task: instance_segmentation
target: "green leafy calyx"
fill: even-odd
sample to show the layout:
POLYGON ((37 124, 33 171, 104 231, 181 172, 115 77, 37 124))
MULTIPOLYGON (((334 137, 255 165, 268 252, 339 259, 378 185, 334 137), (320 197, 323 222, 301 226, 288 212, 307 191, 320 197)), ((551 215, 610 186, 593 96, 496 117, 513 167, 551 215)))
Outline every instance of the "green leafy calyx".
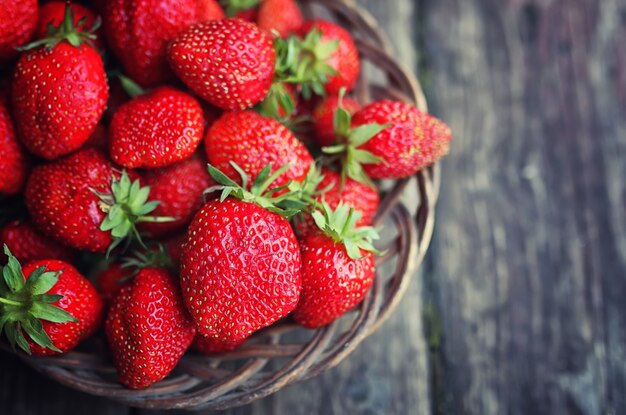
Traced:
POLYGON ((322 41, 322 33, 316 29, 312 29, 302 40, 293 34, 286 39, 276 37, 274 45, 276 52, 275 80, 282 82, 300 85, 302 95, 307 101, 314 95, 325 96, 324 84, 328 82, 329 77, 338 73, 329 63, 332 56, 339 47, 339 41, 322 41))
POLYGON ((362 250, 378 254, 380 253, 373 245, 373 241, 379 239, 379 235, 375 228, 367 226, 363 227, 357 227, 356 224, 361 216, 361 212, 355 211, 353 207, 343 204, 338 205, 334 212, 325 201, 322 201, 320 210, 313 210, 312 216, 318 228, 322 230, 326 235, 336 242, 343 244, 349 257, 353 259, 358 259, 362 257, 362 250))
POLYGON ((247 11, 258 6, 261 0, 221 0, 220 3, 224 9, 225 13, 227 17, 233 17, 237 15, 237 13, 247 11))
POLYGON ((5 332, 11 346, 15 351, 16 345, 30 355, 31 350, 24 334, 29 336, 32 341, 41 347, 48 348, 56 352, 61 352, 54 344, 44 329, 41 320, 60 324, 78 321, 66 311, 51 304, 60 300, 62 296, 54 294, 46 294, 56 284, 62 272, 47 272, 45 266, 35 269, 26 280, 20 263, 11 253, 7 245, 5 243, 4 252, 8 258, 7 266, 1 267, 2 277, 0 281, 0 335, 5 332))
POLYGON ((272 164, 268 164, 257 176, 254 181, 250 184, 250 179, 240 166, 231 161, 232 166, 241 177, 241 186, 209 163, 208 168, 210 176, 219 184, 206 190, 204 194, 209 194, 217 191, 221 191, 220 201, 224 201, 226 198, 231 197, 247 202, 256 204, 271 212, 276 213, 288 218, 302 211, 307 208, 308 204, 299 198, 297 192, 289 190, 289 184, 283 186, 271 188, 271 185, 289 168, 289 164, 283 166, 271 174, 272 164))
POLYGON ((65 7, 64 17, 62 22, 57 27, 50 23, 47 28, 46 36, 39 40, 31 43, 19 49, 22 50, 29 50, 38 48, 43 46, 49 50, 53 48, 62 41, 66 41, 75 47, 80 47, 84 42, 93 47, 93 42, 97 37, 95 33, 101 25, 101 20, 99 16, 90 29, 80 29, 86 22, 87 17, 83 17, 75 24, 72 10, 69 1, 65 7))
POLYGON ((126 171, 123 171, 119 179, 113 176, 109 194, 92 190, 100 199, 99 207, 106 215, 100 226, 100 231, 110 231, 113 241, 108 249, 107 256, 123 242, 130 243, 133 239, 143 245, 143 241, 136 227, 137 223, 146 222, 159 223, 175 221, 174 217, 158 217, 148 215, 159 206, 160 201, 149 201, 150 186, 141 186, 139 180, 131 181, 126 171))
POLYGON ((177 271, 176 266, 174 262, 163 244, 158 244, 158 246, 136 251, 129 256, 122 259, 122 268, 127 268, 132 270, 134 276, 141 270, 148 267, 159 268, 163 268, 174 272, 177 271))
POLYGON ((334 117, 334 127, 336 136, 339 143, 335 145, 322 148, 324 153, 340 158, 342 166, 341 177, 342 181, 341 188, 344 184, 347 177, 359 182, 368 184, 373 187, 374 185, 363 169, 362 164, 380 163, 385 161, 382 158, 360 147, 382 131, 391 126, 391 124, 375 124, 377 123, 366 124, 353 128, 351 125, 352 121, 350 113, 343 106, 342 101, 345 93, 345 89, 341 90, 339 98, 339 105, 334 117))

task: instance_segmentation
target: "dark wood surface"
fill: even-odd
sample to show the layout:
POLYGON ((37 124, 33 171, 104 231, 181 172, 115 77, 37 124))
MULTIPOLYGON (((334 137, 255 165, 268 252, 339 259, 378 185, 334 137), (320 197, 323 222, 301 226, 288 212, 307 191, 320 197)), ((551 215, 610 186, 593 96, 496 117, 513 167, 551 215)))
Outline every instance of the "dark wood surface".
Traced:
MULTIPOLYGON (((456 137, 450 157, 445 161, 435 240, 430 255, 395 315, 345 362, 316 379, 286 389, 262 401, 226 413, 239 414, 603 414, 626 414, 626 0, 360 0, 379 20, 403 63, 420 71, 433 112, 451 124, 456 137)), ((159 414, 125 407, 67 389, 45 379, 6 353, 0 353, 0 414, 20 415, 61 414, 159 414)))

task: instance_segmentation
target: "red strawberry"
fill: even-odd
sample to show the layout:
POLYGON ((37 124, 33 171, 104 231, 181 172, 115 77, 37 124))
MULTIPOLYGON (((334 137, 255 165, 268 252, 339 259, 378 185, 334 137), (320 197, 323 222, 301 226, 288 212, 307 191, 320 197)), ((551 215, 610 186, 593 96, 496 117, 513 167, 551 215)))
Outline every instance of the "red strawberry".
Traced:
POLYGON ((356 216, 346 205, 340 205, 334 213, 326 204, 323 213, 317 211, 313 213, 320 230, 310 233, 300 240, 303 265, 303 288, 298 306, 294 312, 294 319, 304 327, 317 328, 328 324, 361 302, 369 290, 373 282, 375 272, 373 250, 370 240, 378 238, 373 228, 355 228, 356 216))
POLYGON ((206 21, 215 15, 209 14, 210 10, 206 0, 111 0, 106 3, 104 13, 104 25, 109 46, 119 59, 126 72, 132 78, 144 86, 151 86, 167 81, 172 75, 166 61, 166 54, 167 44, 181 32, 189 26, 196 23, 206 21))
POLYGON ((239 346, 244 342, 229 343, 225 343, 210 337, 205 337, 197 333, 191 346, 192 349, 200 353, 209 355, 227 352, 233 350, 239 346))
POLYGON ((249 108, 262 101, 268 92, 272 82, 276 57, 271 38, 264 34, 256 25, 237 19, 223 19, 191 27, 179 35, 169 46, 168 55, 171 66, 179 78, 198 95, 213 105, 229 110, 249 108))
POLYGON ((17 140, 14 129, 12 120, 4 100, 0 97, 0 195, 13 195, 19 193, 25 183, 29 170, 29 164, 27 155, 21 144, 17 140))
POLYGON ((55 259, 70 262, 74 259, 75 253, 69 248, 47 238, 38 231, 30 221, 15 220, 7 224, 0 229, 0 244, 6 244, 12 251, 14 256, 22 263, 28 263, 36 260, 49 259, 55 259))
MULTIPOLYGON (((228 183, 222 196, 231 195, 223 201, 215 200, 208 202, 197 214, 189 227, 181 258, 181 286, 187 308, 195 322, 198 333, 220 343, 233 344, 241 342, 254 332, 281 319, 295 308, 300 294, 301 262, 297 241, 288 221, 277 212, 284 212, 272 204, 271 197, 262 193, 268 188, 271 177, 266 181, 256 180, 248 191, 238 187, 221 173, 210 166, 211 176, 219 183, 228 183), (261 202, 266 208, 257 205, 261 202)), ((267 177, 270 168, 266 168, 260 177, 267 177)))
POLYGON ((122 288, 124 281, 130 277, 133 273, 133 270, 129 268, 125 268, 120 264, 113 264, 101 271, 96 276, 96 284, 99 291, 105 304, 109 305, 113 299, 122 288))
MULTIPOLYGON (((61 242, 78 249, 102 252, 112 249, 127 238, 135 235, 134 222, 138 221, 155 220, 147 215, 156 208, 158 202, 147 202, 149 195, 149 188, 141 188, 138 180, 131 184, 131 177, 127 173, 120 174, 119 169, 95 149, 84 149, 66 158, 36 167, 30 177, 25 192, 26 204, 33 220, 42 231, 61 242)), ((135 174, 131 173, 134 180, 135 174)))
MULTIPOLYGON (((50 26, 57 27, 63 23, 65 12, 67 2, 61 1, 52 1, 42 5, 39 12, 39 17, 35 34, 35 38, 39 39, 45 37, 50 26)), ((78 31, 87 31, 95 25, 96 21, 96 16, 89 8, 77 3, 71 3, 70 6, 73 16, 73 23, 78 31), (81 19, 85 19, 81 25, 77 25, 81 19)), ((97 30, 95 33, 97 37, 93 41, 93 45, 99 50, 104 50, 103 45, 101 31, 97 30)))
MULTIPOLYGON (((329 146, 337 139, 334 127, 334 118, 340 103, 340 97, 335 95, 326 98, 318 104, 313 113, 315 131, 317 142, 320 146, 329 146)), ((358 111, 361 107, 360 102, 348 97, 341 97, 341 103, 346 111, 351 115, 358 111)))
POLYGON ((161 236, 182 230, 192 219, 194 215, 203 205, 203 192, 213 183, 207 171, 206 164, 197 156, 166 168, 145 172, 144 177, 144 183, 150 187, 150 194, 152 199, 160 202, 159 206, 154 210, 153 214, 159 216, 175 217, 175 221, 164 223, 147 223, 139 225, 139 229, 152 236, 161 236))
MULTIPOLYGON (((380 199, 377 189, 366 184, 347 178, 342 188, 341 185, 341 176, 333 171, 324 168, 322 172, 323 177, 316 189, 323 191, 315 196, 316 201, 320 203, 323 201, 327 203, 330 208, 334 210, 341 204, 348 206, 361 213, 360 217, 356 222, 356 226, 367 226, 371 225, 379 207, 380 199)), ((302 222, 298 223, 297 229, 299 234, 304 235, 317 228, 311 216, 305 214, 302 218, 302 222)))
POLYGON ((120 107, 113 117, 110 127, 109 143, 111 156, 114 162, 129 168, 146 167, 152 168, 167 166, 190 157, 194 152, 202 139, 203 131, 203 119, 202 110, 198 102, 189 95, 172 88, 163 86, 156 89, 144 95, 140 95, 120 107))
POLYGON ((258 13, 257 23, 260 29, 273 36, 273 31, 277 31, 279 36, 284 37, 299 31, 304 22, 301 10, 295 0, 263 0, 260 5, 258 13))
POLYGON ((305 23, 301 30, 302 33, 307 34, 314 30, 321 32, 321 42, 338 42, 338 46, 332 54, 327 62, 337 73, 328 77, 328 81, 324 86, 326 93, 330 95, 337 95, 343 87, 349 92, 354 86, 358 78, 360 71, 360 63, 359 54, 353 39, 348 31, 336 24, 322 20, 313 20, 305 23))
MULTIPOLYGON (((37 48, 23 53, 18 61, 14 76, 12 87, 13 108, 20 139, 25 144, 29 151, 41 157, 51 160, 70 153, 81 147, 95 129, 105 108, 108 97, 108 89, 103 63, 99 54, 84 42, 94 36, 87 32, 79 32, 72 28, 70 24, 60 24, 56 34, 51 33, 48 38, 30 45, 37 48)), ((71 22, 72 17, 68 6, 65 19, 71 22)))
POLYGON ((32 262, 22 268, 5 244, 5 253, 10 259, 3 271, 6 284, 0 285, 0 323, 0 332, 3 324, 12 346, 16 344, 25 351, 37 355, 50 355, 67 352, 77 346, 79 342, 90 336, 97 328, 102 318, 102 301, 94 287, 72 266, 64 262, 56 260, 44 260, 32 262), (24 333, 30 338, 25 338, 24 333))
POLYGON ((155 268, 146 268, 139 272, 118 294, 113 301, 106 322, 106 333, 121 383, 132 389, 143 389, 165 378, 174 368, 194 339, 195 329, 185 309, 176 278, 163 269, 155 268))
POLYGON ((217 0, 198 0, 198 22, 206 22, 212 20, 217 20, 225 18, 224 11, 220 5, 217 0))
POLYGON ((205 138, 205 146, 209 162, 235 181, 240 177, 229 162, 235 162, 242 168, 245 173, 255 179, 265 166, 272 162, 273 171, 284 165, 289 164, 289 168, 278 180, 274 185, 281 186, 292 180, 299 181, 303 180, 313 161, 312 157, 307 150, 287 128, 277 121, 260 115, 252 111, 228 112, 212 125, 205 138))
POLYGON ((178 266, 180 262, 180 258, 182 253, 182 247, 186 239, 186 235, 187 234, 183 233, 178 235, 170 237, 166 239, 161 241, 174 266, 178 266))
POLYGON ((367 151, 382 160, 376 163, 364 163, 363 168, 371 178, 401 178, 410 176, 422 169, 434 163, 447 154, 452 136, 449 127, 439 120, 428 114, 420 112, 415 106, 405 103, 387 100, 372 103, 355 114, 352 120, 352 127, 356 128, 373 123, 390 125, 357 148, 367 151))
POLYGON ((0 38, 0 61, 11 59, 19 54, 16 48, 25 44, 31 37, 36 27, 38 15, 38 7, 37 0, 0 0, 0 38))

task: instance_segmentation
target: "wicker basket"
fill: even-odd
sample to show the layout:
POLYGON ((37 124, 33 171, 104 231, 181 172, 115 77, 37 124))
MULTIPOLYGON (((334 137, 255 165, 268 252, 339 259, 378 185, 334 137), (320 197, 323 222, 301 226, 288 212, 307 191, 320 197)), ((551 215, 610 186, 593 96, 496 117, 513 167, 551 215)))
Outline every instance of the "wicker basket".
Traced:
MULTIPOLYGON (((119 384, 103 338, 95 338, 75 351, 58 357, 31 357, 19 352, 20 357, 37 370, 67 386, 94 395, 106 397, 134 407, 166 409, 181 408, 193 410, 225 409, 243 405, 271 394, 290 384, 311 378, 338 364, 387 319, 399 303, 424 256, 431 238, 434 221, 433 211, 438 189, 438 170, 436 166, 416 174, 416 178, 394 182, 384 194, 375 224, 384 226, 382 247, 388 251, 377 259, 377 276, 371 291, 357 309, 326 327, 314 331, 301 328, 288 319, 258 333, 238 350, 213 357, 202 356, 189 351, 169 377, 146 390, 136 391, 127 389, 119 384), (418 199, 415 207, 400 199, 403 193, 414 192, 413 185, 417 188, 418 199)), ((306 14, 326 10, 353 33, 363 60, 376 67, 386 75, 386 85, 370 85, 363 74, 354 93, 363 104, 375 98, 389 97, 414 103, 426 112, 426 102, 418 82, 410 73, 402 69, 390 55, 390 51, 373 18, 349 0, 304 0, 303 4, 306 14)))

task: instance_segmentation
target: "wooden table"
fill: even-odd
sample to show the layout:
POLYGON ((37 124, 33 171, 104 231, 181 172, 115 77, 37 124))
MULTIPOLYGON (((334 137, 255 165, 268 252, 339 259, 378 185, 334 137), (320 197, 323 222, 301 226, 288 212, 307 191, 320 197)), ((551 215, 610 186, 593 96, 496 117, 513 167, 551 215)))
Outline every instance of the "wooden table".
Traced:
MULTIPOLYGON (((229 412, 235 414, 570 414, 626 414, 626 0, 361 0, 362 4, 378 17, 403 63, 420 71, 433 112, 451 125, 456 136, 450 157, 443 164, 443 180, 436 233, 430 256, 396 314, 343 364, 316 379, 286 389, 260 402, 229 412)), ((8 415, 70 414, 157 414, 128 408, 67 389, 41 377, 8 354, 0 354, 0 413, 8 415)))

